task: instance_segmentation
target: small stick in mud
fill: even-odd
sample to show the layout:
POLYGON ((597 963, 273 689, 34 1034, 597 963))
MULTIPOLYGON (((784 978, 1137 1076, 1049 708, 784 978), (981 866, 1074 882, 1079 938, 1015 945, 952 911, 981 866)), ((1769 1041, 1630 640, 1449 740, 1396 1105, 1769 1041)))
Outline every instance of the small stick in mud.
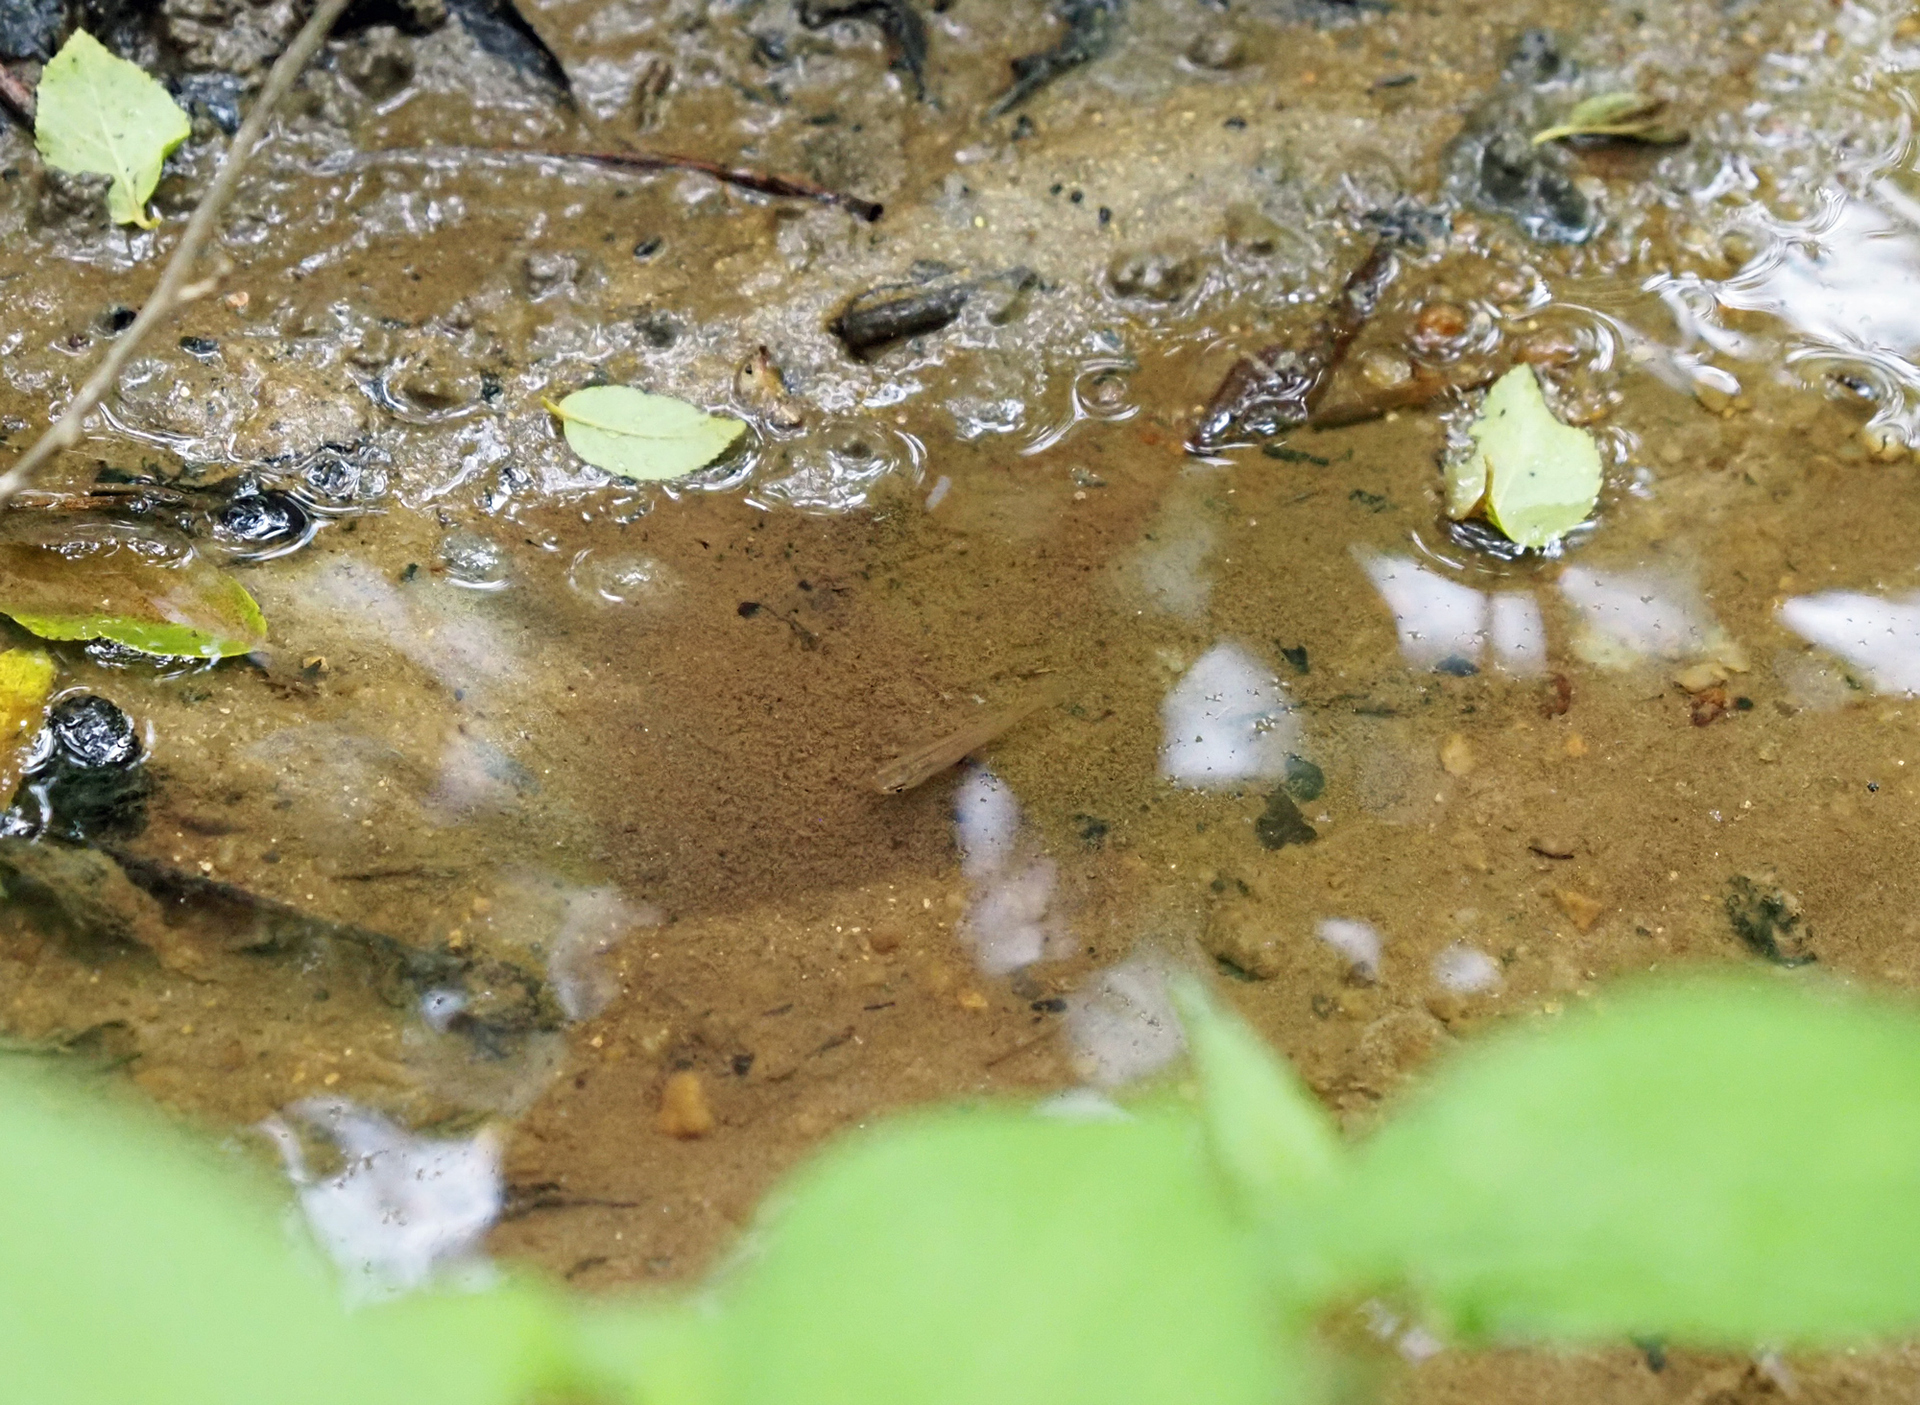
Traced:
POLYGON ((501 148, 491 154, 522 155, 577 161, 635 170, 684 170, 700 173, 745 190, 779 197, 803 199, 844 208, 866 222, 876 222, 884 212, 884 205, 849 193, 835 191, 799 178, 726 165, 691 156, 651 152, 590 152, 501 148))
POLYGON ((350 0, 322 0, 274 66, 235 137, 219 170, 191 217, 159 280, 131 325, 113 343, 62 415, 0 478, 0 507, 10 501, 52 456, 78 443, 86 416, 99 406, 116 383, 120 373, 152 330, 187 302, 212 290, 212 280, 191 283, 192 273, 277 106, 326 37, 350 0))
POLYGON ((37 110, 35 91, 7 65, 0 63, 0 104, 15 116, 25 128, 31 131, 35 123, 37 110))
POLYGON ((1221 447, 1236 433, 1265 438, 1309 422, 1331 378, 1355 338, 1373 314, 1396 271, 1392 239, 1380 239, 1346 281, 1319 322, 1300 345, 1274 344, 1236 362, 1216 391, 1188 442, 1190 452, 1207 453, 1221 447))
POLYGON ((1001 737, 1033 713, 1057 701, 1064 690, 1059 683, 1046 684, 1018 703, 992 711, 945 735, 913 749, 880 768, 873 778, 873 786, 883 794, 901 794, 914 788, 1001 737))
POLYGON ((1445 376, 1422 367, 1402 385, 1319 405, 1306 420, 1306 427, 1317 430, 1341 428, 1377 420, 1394 411, 1422 409, 1451 394, 1464 394, 1487 388, 1497 377, 1496 373, 1479 368, 1456 378, 1445 376))

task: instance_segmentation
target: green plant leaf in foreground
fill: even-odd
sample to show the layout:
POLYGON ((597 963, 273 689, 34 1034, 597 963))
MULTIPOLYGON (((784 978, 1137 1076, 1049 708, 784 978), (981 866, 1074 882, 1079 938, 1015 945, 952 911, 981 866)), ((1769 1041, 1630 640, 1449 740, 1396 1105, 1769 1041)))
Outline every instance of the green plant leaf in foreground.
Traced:
POLYGON ((686 402, 622 386, 592 386, 570 394, 559 402, 545 401, 547 408, 561 420, 565 437, 575 452, 592 465, 633 480, 664 480, 684 476, 709 464, 734 442, 746 428, 742 420, 711 415, 686 402))
POLYGON ((1447 466, 1446 511, 1457 520, 1481 509, 1492 523, 1520 546, 1538 550, 1552 544, 1592 514, 1604 478, 1598 448, 1589 432, 1560 422, 1548 406, 1532 367, 1521 363, 1502 375, 1488 392, 1478 417, 1470 428, 1473 450, 1447 466))
POLYGON ((1108 1119, 1067 1121, 1013 1108, 950 1112, 904 1119, 831 1149, 796 1180, 759 1235, 761 1250, 718 1288, 717 1358, 725 1371, 718 1405, 1192 1405, 1284 1405, 1318 1397, 1303 1345, 1284 1334, 1256 1243, 1214 1166, 1204 1130, 1190 1108, 1150 1105, 1108 1119))
POLYGON ((216 569, 180 541, 121 524, 91 523, 54 534, 0 540, 0 612, 40 637, 53 640, 107 639, 150 654, 217 658, 249 653, 266 642, 266 624, 255 601, 238 582, 216 569))
POLYGON ((1593 136, 1631 140, 1654 145, 1677 144, 1686 140, 1686 131, 1665 125, 1658 118, 1666 105, 1664 100, 1631 91, 1615 91, 1589 97, 1574 105, 1564 122, 1544 129, 1532 138, 1532 144, 1537 145, 1570 137, 1593 136))
POLYGON ((554 1399, 574 1380, 567 1316, 559 1303, 538 1290, 511 1283, 482 1295, 432 1295, 349 1313, 330 1268, 289 1241, 282 1193, 152 1113, 102 1097, 98 1090, 9 1059, 0 1075, 0 1334, 7 1342, 4 1397, 27 1405, 99 1405, 110 1400, 162 1405, 523 1405, 542 1388, 554 1399))
POLYGON ((1649 1335, 1701 1346, 1836 1345, 1920 1329, 1920 1016, 1908 1008, 1797 982, 1720 977, 1626 990, 1555 1022, 1490 1038, 1449 1064, 1361 1147, 1357 1177, 1321 1228, 1374 1281, 1404 1276, 1445 1321, 1467 1337, 1599 1342, 1649 1335))
POLYGON ((156 222, 145 210, 166 158, 191 134, 190 121, 161 85, 136 65, 112 54, 85 30, 77 30, 44 69, 37 88, 36 145, 48 164, 64 172, 109 176, 108 205, 113 221, 151 228, 156 222))

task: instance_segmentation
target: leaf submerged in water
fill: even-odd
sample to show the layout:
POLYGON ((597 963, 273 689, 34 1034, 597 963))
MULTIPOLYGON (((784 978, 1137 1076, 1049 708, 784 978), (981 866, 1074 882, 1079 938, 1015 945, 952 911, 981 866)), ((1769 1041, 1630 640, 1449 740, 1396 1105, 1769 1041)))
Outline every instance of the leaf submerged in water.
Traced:
POLYGON ((194 554, 186 544, 121 525, 96 523, 55 536, 0 541, 0 611, 34 634, 52 640, 106 639, 147 654, 221 659, 250 652, 265 643, 267 627, 255 601, 239 583, 194 554))
POLYGON ((1519 546, 1538 550, 1554 543, 1592 514, 1603 479, 1598 449, 1589 433, 1559 421, 1548 406, 1532 368, 1523 364, 1507 372, 1492 387, 1470 432, 1474 450, 1447 468, 1447 515, 1458 520, 1478 510, 1519 546))
POLYGON ((561 419, 568 443, 579 456, 599 468, 633 480, 665 480, 687 475, 711 463, 740 436, 746 427, 741 420, 709 414, 683 401, 622 386, 594 386, 577 391, 557 403, 545 401, 547 408, 561 419))
POLYGON ((191 134, 190 120, 156 80, 132 63, 113 55, 85 30, 77 30, 44 69, 37 90, 36 145, 49 166, 70 173, 109 176, 108 209, 114 222, 152 228, 156 222, 145 210, 167 156, 191 134))
POLYGON ((48 716, 48 702, 55 676, 55 666, 47 653, 29 649, 11 649, 0 652, 0 809, 9 804, 24 772, 26 755, 48 716))

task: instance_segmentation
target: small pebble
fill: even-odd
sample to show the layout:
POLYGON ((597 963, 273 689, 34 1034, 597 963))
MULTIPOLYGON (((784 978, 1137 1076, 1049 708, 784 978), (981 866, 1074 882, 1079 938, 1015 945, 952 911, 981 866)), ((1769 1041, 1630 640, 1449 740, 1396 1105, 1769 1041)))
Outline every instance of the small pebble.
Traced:
POLYGON ((714 1129, 715 1121, 705 1095, 704 1086, 699 1073, 684 1071, 670 1075, 663 1086, 657 1124, 659 1131, 666 1135, 681 1139, 696 1139, 706 1136, 714 1129))
POLYGON ((1574 839, 1570 836, 1552 833, 1540 833, 1530 839, 1528 844, 1529 850, 1546 857, 1561 859, 1571 859, 1577 851, 1574 839))
POLYGON ((1439 752, 1440 765, 1447 774, 1455 776, 1466 776, 1476 768, 1476 758, 1470 744, 1463 734, 1455 733, 1448 736, 1441 745, 1439 752))
POLYGON ((988 1007, 989 1002, 984 994, 974 988, 967 988, 960 991, 956 998, 960 1008, 973 1013, 984 1012, 988 1007))
POLYGON ((1605 910, 1602 902, 1573 890, 1563 889, 1554 891, 1555 902, 1579 931, 1585 932, 1591 929, 1605 910))

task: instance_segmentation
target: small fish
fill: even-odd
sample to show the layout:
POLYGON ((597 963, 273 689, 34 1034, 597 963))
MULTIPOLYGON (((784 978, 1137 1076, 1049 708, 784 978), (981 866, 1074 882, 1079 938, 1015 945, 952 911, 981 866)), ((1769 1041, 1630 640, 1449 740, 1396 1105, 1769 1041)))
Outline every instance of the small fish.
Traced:
POLYGON ((1019 702, 984 714, 964 726, 912 750, 883 765, 873 778, 873 786, 883 794, 899 794, 914 788, 999 738, 1033 713, 1057 701, 1063 690, 1058 683, 1049 683, 1019 702))

